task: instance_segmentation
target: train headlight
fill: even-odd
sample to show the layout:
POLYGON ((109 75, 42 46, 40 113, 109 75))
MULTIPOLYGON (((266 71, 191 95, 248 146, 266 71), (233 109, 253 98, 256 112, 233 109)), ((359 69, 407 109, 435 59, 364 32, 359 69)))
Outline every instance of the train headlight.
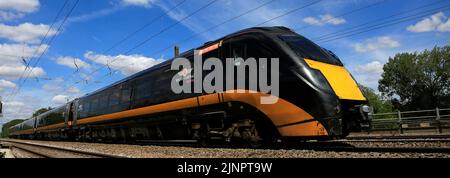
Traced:
POLYGON ((361 107, 361 111, 365 113, 370 113, 371 111, 371 110, 370 106, 366 105, 362 105, 361 107))

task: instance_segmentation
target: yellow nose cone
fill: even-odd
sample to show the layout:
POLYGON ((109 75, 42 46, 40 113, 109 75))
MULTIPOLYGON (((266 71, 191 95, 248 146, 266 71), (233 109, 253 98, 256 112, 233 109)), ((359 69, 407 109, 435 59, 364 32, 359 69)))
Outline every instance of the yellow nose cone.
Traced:
POLYGON ((319 70, 325 77, 340 100, 341 99, 350 100, 366 100, 359 88, 355 80, 351 76, 349 72, 342 66, 333 65, 308 59, 305 59, 306 62, 311 68, 319 70))

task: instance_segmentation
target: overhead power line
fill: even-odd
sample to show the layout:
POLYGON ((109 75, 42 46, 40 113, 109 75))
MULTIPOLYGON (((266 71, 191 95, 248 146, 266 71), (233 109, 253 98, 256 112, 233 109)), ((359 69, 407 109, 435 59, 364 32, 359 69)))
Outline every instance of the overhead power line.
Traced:
MULTIPOLYGON (((49 41, 45 49, 44 50, 37 59, 33 66, 33 67, 30 68, 30 72, 26 75, 22 83, 21 84, 19 80, 19 87, 18 85, 17 90, 14 94, 13 92, 14 97, 18 92, 19 94, 20 90, 27 80, 27 79, 29 76, 33 71, 33 70, 38 64, 42 57, 46 52, 47 51, 49 46, 53 41, 56 37, 58 35, 54 35, 49 41)), ((70 10, 66 15, 64 19, 59 26, 55 34, 57 34, 61 31, 62 27, 67 20, 69 18, 73 11, 76 7, 79 1, 80 0, 76 0, 75 4, 74 4, 70 10)))
MULTIPOLYGON (((163 17, 166 16, 173 11, 179 7, 187 1, 185 0, 183 0, 168 10, 163 10, 163 13, 160 15, 155 17, 151 20, 146 23, 135 30, 131 32, 126 35, 120 40, 108 48, 107 48, 100 53, 104 54, 110 52, 110 51, 126 41, 137 34, 142 31, 146 28, 150 26, 152 24, 156 22, 163 17)), ((71 81, 76 75, 77 72, 76 72, 62 78, 67 78, 67 81, 71 81)), ((110 70, 109 61, 108 63, 98 69, 97 69, 90 73, 95 73, 99 70, 105 67, 105 66, 110 70)))
MULTIPOLYGON (((336 16, 332 18, 330 18, 324 21, 324 23, 331 22, 329 21, 336 20, 338 18, 346 16, 363 10, 366 9, 382 4, 386 2, 388 0, 384 0, 371 4, 355 9, 353 9, 351 10, 336 16)), ((294 29, 295 31, 302 30, 313 26, 311 25, 307 25, 297 28, 294 29)))
MULTIPOLYGON (((65 0, 65 1, 58 11, 52 22, 44 36, 41 40, 39 44, 33 53, 29 58, 28 60, 27 60, 22 57, 19 57, 26 61, 24 70, 20 76, 18 80, 19 86, 14 89, 11 94, 10 94, 7 96, 15 95, 20 89, 21 82, 33 59, 37 54, 51 30, 53 30, 53 27, 64 9, 66 6, 69 0, 65 0)), ((13 57, 14 56, 8 55, 9 57, 13 57)), ((2 55, 5 56, 7 55, 2 55)))
MULTIPOLYGON (((191 17, 202 10, 210 6, 219 0, 213 0, 208 3, 202 6, 198 9, 186 16, 169 26, 161 30, 155 34, 144 40, 130 49, 126 52, 123 54, 127 54, 134 50, 143 45, 155 37, 160 35, 166 31, 174 27, 187 19, 191 17)), ((88 74, 87 75, 88 77, 91 76, 99 71, 104 68, 105 68, 106 65, 102 65, 102 66, 96 69, 95 69, 88 74)), ((73 83, 73 84, 68 87, 65 88, 62 93, 66 91, 68 89, 81 82, 86 81, 84 80, 80 80, 73 83)), ((112 60, 109 64, 109 65, 116 61, 114 60, 112 60)), ((172 8, 172 10, 174 9, 176 8, 172 8)))
POLYGON ((394 17, 406 14, 412 12, 438 4, 443 2, 447 2, 445 0, 441 0, 441 1, 437 3, 435 2, 430 3, 425 5, 399 12, 400 13, 395 13, 391 15, 373 20, 345 29, 336 31, 334 32, 319 36, 320 37, 315 37, 312 39, 317 39, 319 40, 328 36, 330 36, 356 28, 366 25, 376 22, 380 22, 383 20, 389 19, 394 17))
POLYGON ((316 41, 320 43, 324 43, 344 38, 375 30, 389 26, 395 25, 398 24, 405 22, 414 20, 426 17, 438 12, 450 10, 450 5, 446 5, 446 6, 438 8, 431 10, 429 10, 411 15, 404 17, 391 20, 386 22, 380 23, 366 27, 358 28, 335 35, 324 38, 317 40, 316 41))
POLYGON ((213 0, 211 1, 205 5, 201 7, 195 11, 186 16, 180 20, 179 20, 171 25, 163 29, 157 33, 144 40, 131 48, 124 53, 127 54, 128 54, 138 48, 145 44, 156 37, 168 30, 179 24, 185 20, 191 17, 202 10, 208 7, 214 3, 218 1, 219 0, 213 0))
MULTIPOLYGON (((200 35, 210 31, 214 29, 238 18, 248 14, 273 2, 274 0, 265 3, 241 14, 225 21, 207 29, 201 32, 195 34, 185 39, 175 43, 151 54, 154 56, 154 55, 161 54, 167 50, 171 49, 175 44, 182 44, 200 35)), ((290 14, 300 10, 318 3, 323 0, 319 0, 293 9, 274 17, 262 22, 255 25, 253 26, 259 26, 263 24, 265 24, 272 21, 290 14)))
POLYGON ((163 10, 164 13, 154 18, 147 23, 142 26, 136 30, 131 33, 130 33, 127 35, 122 39, 103 52, 101 53, 106 53, 113 49, 127 40, 145 29, 152 24, 168 14, 169 13, 174 10, 180 6, 187 1, 185 0, 183 0, 177 4, 170 9, 166 11, 163 10))
MULTIPOLYGON (((183 41, 186 41, 199 35, 206 32, 211 30, 217 28, 217 27, 229 22, 238 18, 249 13, 275 1, 276 0, 270 0, 272 1, 267 1, 267 2, 260 5, 255 8, 249 10, 237 16, 231 18, 211 27, 206 30, 196 34, 192 36, 185 40, 183 41)), ((264 24, 277 19, 285 16, 289 14, 293 13, 297 11, 313 5, 318 3, 323 0, 318 0, 311 3, 306 4, 306 5, 295 8, 279 15, 257 24, 256 26, 264 24)), ((71 86, 66 89, 73 87, 74 85, 71 86)), ((104 77, 108 76, 108 74, 103 76, 104 77)))

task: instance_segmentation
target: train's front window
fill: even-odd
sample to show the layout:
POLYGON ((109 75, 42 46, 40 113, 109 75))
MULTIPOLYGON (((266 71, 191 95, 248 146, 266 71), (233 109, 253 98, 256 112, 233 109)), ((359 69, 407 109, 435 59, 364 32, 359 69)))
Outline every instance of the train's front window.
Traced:
POLYGON ((309 40, 299 35, 282 35, 278 37, 288 44, 291 49, 298 55, 303 58, 306 58, 326 63, 336 65, 340 65, 340 66, 344 65, 341 62, 335 55, 328 51, 320 47, 309 40))

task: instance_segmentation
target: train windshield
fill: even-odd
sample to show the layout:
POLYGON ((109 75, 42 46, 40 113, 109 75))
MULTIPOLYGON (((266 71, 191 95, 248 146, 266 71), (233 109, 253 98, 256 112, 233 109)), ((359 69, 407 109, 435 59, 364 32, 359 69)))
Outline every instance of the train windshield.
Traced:
POLYGON ((337 56, 332 53, 331 51, 324 49, 305 38, 299 35, 282 35, 278 37, 289 45, 289 47, 299 56, 303 58, 307 58, 313 60, 330 64, 343 66, 341 65, 343 65, 337 56))

